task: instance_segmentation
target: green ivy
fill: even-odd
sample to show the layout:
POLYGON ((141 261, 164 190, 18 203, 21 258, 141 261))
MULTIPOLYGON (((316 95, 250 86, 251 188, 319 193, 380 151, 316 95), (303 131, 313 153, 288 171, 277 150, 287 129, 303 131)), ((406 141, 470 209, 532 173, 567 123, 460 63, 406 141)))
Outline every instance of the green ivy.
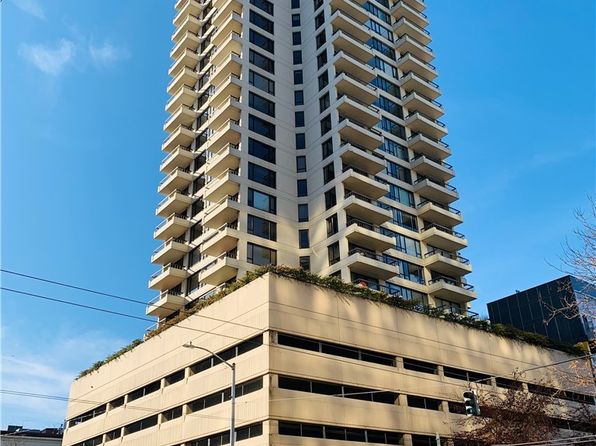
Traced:
MULTIPOLYGON (((301 269, 280 265, 268 265, 246 273, 246 275, 207 299, 195 301, 191 307, 180 311, 178 315, 146 334, 145 341, 159 334, 201 310, 260 277, 268 273, 333 290, 339 293, 350 295, 414 312, 496 335, 497 336, 541 347, 558 350, 573 355, 582 356, 586 351, 579 346, 573 346, 557 342, 539 334, 522 331, 512 326, 499 324, 492 324, 487 320, 483 320, 468 316, 444 312, 443 310, 428 306, 416 301, 411 301, 379 291, 345 282, 336 277, 326 276, 320 276, 301 269)), ((143 342, 137 339, 130 344, 101 361, 97 362, 79 374, 79 378, 88 374, 98 369, 103 365, 117 358, 143 342)))

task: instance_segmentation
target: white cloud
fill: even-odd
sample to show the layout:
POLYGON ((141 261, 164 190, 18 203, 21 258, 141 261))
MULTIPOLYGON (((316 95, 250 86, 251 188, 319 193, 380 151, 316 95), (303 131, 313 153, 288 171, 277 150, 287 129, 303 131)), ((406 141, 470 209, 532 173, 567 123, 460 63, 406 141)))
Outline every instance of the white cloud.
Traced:
POLYGON ((89 53, 94 63, 98 65, 105 66, 111 65, 116 62, 120 60, 127 59, 129 55, 128 51, 124 48, 117 47, 109 43, 106 43, 101 46, 89 45, 89 53))
POLYGON ((39 3, 35 0, 12 0, 13 4, 14 4, 20 9, 26 13, 40 19, 45 19, 45 13, 43 9, 39 3))
POLYGON ((30 62, 37 68, 43 72, 54 76, 60 74, 63 70, 74 58, 76 51, 76 46, 74 42, 66 39, 61 39, 56 46, 52 47, 46 45, 36 44, 22 44, 19 51, 20 55, 30 62))

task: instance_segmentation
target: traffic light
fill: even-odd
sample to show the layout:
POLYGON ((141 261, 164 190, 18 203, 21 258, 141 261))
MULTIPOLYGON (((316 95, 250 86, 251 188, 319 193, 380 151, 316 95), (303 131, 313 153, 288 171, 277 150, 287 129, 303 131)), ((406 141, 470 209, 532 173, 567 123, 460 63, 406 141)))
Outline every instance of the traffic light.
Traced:
POLYGON ((478 401, 478 397, 476 391, 468 390, 463 393, 463 397, 464 401, 466 416, 480 416, 480 410, 478 401))

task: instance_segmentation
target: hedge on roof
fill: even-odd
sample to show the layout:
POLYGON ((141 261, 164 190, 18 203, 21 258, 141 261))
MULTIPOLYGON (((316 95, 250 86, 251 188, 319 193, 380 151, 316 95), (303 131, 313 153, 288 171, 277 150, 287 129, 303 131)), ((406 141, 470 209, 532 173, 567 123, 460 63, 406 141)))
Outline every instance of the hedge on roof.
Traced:
MULTIPOLYGON (((330 289, 340 293, 358 297, 402 309, 426 315, 426 316, 465 326, 469 328, 486 332, 501 337, 545 348, 558 350, 573 355, 582 356, 586 354, 585 350, 579 347, 557 342, 539 334, 522 331, 512 326, 500 324, 491 324, 489 321, 452 313, 447 313, 440 309, 428 306, 416 301, 407 300, 400 297, 383 292, 345 282, 336 277, 317 275, 299 268, 275 265, 268 265, 246 273, 246 275, 207 299, 197 300, 190 308, 181 310, 179 314, 159 326, 154 330, 146 334, 145 340, 150 339, 224 297, 267 273, 272 273, 276 275, 330 289)), ((79 378, 88 374, 98 369, 103 365, 131 350, 143 341, 137 339, 130 344, 101 361, 97 362, 79 374, 79 378)))

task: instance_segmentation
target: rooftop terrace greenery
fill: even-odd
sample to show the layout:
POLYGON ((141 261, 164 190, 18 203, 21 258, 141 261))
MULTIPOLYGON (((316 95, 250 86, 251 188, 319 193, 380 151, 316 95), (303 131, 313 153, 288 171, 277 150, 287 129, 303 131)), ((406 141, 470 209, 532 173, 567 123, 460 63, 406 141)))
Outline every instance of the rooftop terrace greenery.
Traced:
POLYGON ((523 331, 511 326, 499 324, 492 324, 488 321, 469 316, 451 313, 414 301, 404 299, 398 296, 345 282, 336 277, 320 276, 301 269, 286 266, 268 265, 247 273, 245 276, 208 298, 195 301, 191 307, 184 309, 177 315, 146 334, 144 341, 137 339, 128 345, 104 359, 95 363, 90 367, 80 372, 78 378, 85 376, 133 349, 140 344, 172 327, 201 310, 260 277, 268 273, 325 288, 344 294, 361 298, 425 315, 429 317, 461 325, 515 341, 564 352, 571 355, 582 356, 587 352, 580 347, 560 343, 538 334, 523 331))

